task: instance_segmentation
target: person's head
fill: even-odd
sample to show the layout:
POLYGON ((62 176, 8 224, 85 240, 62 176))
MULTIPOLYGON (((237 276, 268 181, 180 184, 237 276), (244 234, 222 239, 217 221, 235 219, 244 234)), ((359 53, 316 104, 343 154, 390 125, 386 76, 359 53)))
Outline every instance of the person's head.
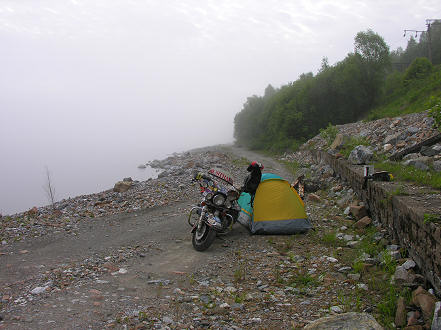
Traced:
POLYGON ((259 170, 260 171, 264 169, 264 167, 261 163, 254 161, 248 166, 247 171, 250 172, 259 170))

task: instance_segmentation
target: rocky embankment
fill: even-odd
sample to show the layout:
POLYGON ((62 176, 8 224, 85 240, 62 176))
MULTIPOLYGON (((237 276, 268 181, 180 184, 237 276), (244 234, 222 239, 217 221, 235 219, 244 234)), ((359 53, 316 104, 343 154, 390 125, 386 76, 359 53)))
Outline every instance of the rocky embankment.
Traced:
MULTIPOLYGON (((352 138, 356 138, 360 141, 367 142, 371 155, 368 155, 368 161, 372 159, 373 152, 386 158, 388 158, 414 145, 417 145, 426 140, 432 137, 437 136, 440 132, 433 127, 434 122, 433 118, 429 117, 427 112, 422 112, 394 118, 386 118, 377 120, 370 122, 360 122, 335 126, 338 130, 338 135, 331 149, 335 149, 336 151, 352 138)), ((441 171, 441 140, 439 142, 429 146, 424 146, 417 152, 413 152, 408 154, 403 157, 403 165, 407 166, 411 165, 423 170, 433 169, 439 172, 441 171)), ((303 146, 304 149, 311 149, 326 150, 330 147, 327 141, 320 134, 308 141, 303 146)), ((292 158, 292 155, 287 155, 288 160, 292 158)))

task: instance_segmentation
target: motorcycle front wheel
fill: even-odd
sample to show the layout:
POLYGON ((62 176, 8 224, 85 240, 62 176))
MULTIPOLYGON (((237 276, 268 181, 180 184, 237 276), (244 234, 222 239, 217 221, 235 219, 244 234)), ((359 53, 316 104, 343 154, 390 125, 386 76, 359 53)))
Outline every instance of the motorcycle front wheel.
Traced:
POLYGON ((209 248, 211 244, 212 244, 216 237, 216 231, 209 226, 204 222, 203 221, 199 229, 197 227, 196 229, 192 234, 192 244, 196 251, 203 251, 209 248))

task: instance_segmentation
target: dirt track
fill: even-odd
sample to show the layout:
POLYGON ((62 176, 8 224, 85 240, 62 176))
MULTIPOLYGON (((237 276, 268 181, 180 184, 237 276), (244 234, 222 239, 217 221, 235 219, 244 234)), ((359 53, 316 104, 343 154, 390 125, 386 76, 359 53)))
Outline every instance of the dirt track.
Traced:
MULTIPOLYGON (((231 244, 239 245, 242 239, 249 236, 248 232, 237 224, 235 230, 223 239, 217 239, 214 245, 207 251, 203 253, 196 252, 191 245, 189 227, 186 221, 186 214, 190 205, 197 201, 187 201, 141 211, 93 219, 81 223, 76 236, 55 232, 44 237, 14 244, 0 257, 0 286, 8 288, 9 299, 15 301, 4 305, 0 315, 3 319, 0 328, 23 328, 36 329, 59 328, 102 328, 119 313, 133 310, 135 314, 144 306, 154 304, 160 296, 171 293, 164 289, 170 281, 184 288, 190 274, 203 267, 212 260, 218 258, 223 259, 231 250, 231 244), (29 292, 38 286, 44 287, 45 281, 59 281, 65 288, 57 292, 30 294, 29 292), (55 278, 47 274, 56 272, 55 278)), ((231 148, 231 152, 238 156, 263 162, 266 170, 287 177, 287 173, 279 164, 268 158, 236 148, 231 148)))

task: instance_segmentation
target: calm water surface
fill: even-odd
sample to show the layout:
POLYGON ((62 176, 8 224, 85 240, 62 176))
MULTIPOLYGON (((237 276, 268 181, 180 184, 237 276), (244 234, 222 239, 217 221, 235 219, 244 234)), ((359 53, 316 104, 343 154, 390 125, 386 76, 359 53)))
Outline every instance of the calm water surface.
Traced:
POLYGON ((151 160, 164 158, 175 152, 181 152, 191 148, 175 147, 133 146, 111 150, 105 145, 101 148, 91 148, 83 147, 77 148, 67 147, 54 150, 38 150, 30 148, 18 150, 11 148, 2 151, 3 156, 0 165, 1 182, 0 187, 0 213, 4 215, 25 211, 35 206, 48 205, 48 198, 44 188, 46 184, 46 165, 49 170, 52 184, 55 188, 57 201, 66 198, 86 194, 94 193, 113 188, 116 182, 130 176, 134 180, 146 180, 151 177, 157 176, 156 170, 150 168, 138 169, 138 165, 151 160))

